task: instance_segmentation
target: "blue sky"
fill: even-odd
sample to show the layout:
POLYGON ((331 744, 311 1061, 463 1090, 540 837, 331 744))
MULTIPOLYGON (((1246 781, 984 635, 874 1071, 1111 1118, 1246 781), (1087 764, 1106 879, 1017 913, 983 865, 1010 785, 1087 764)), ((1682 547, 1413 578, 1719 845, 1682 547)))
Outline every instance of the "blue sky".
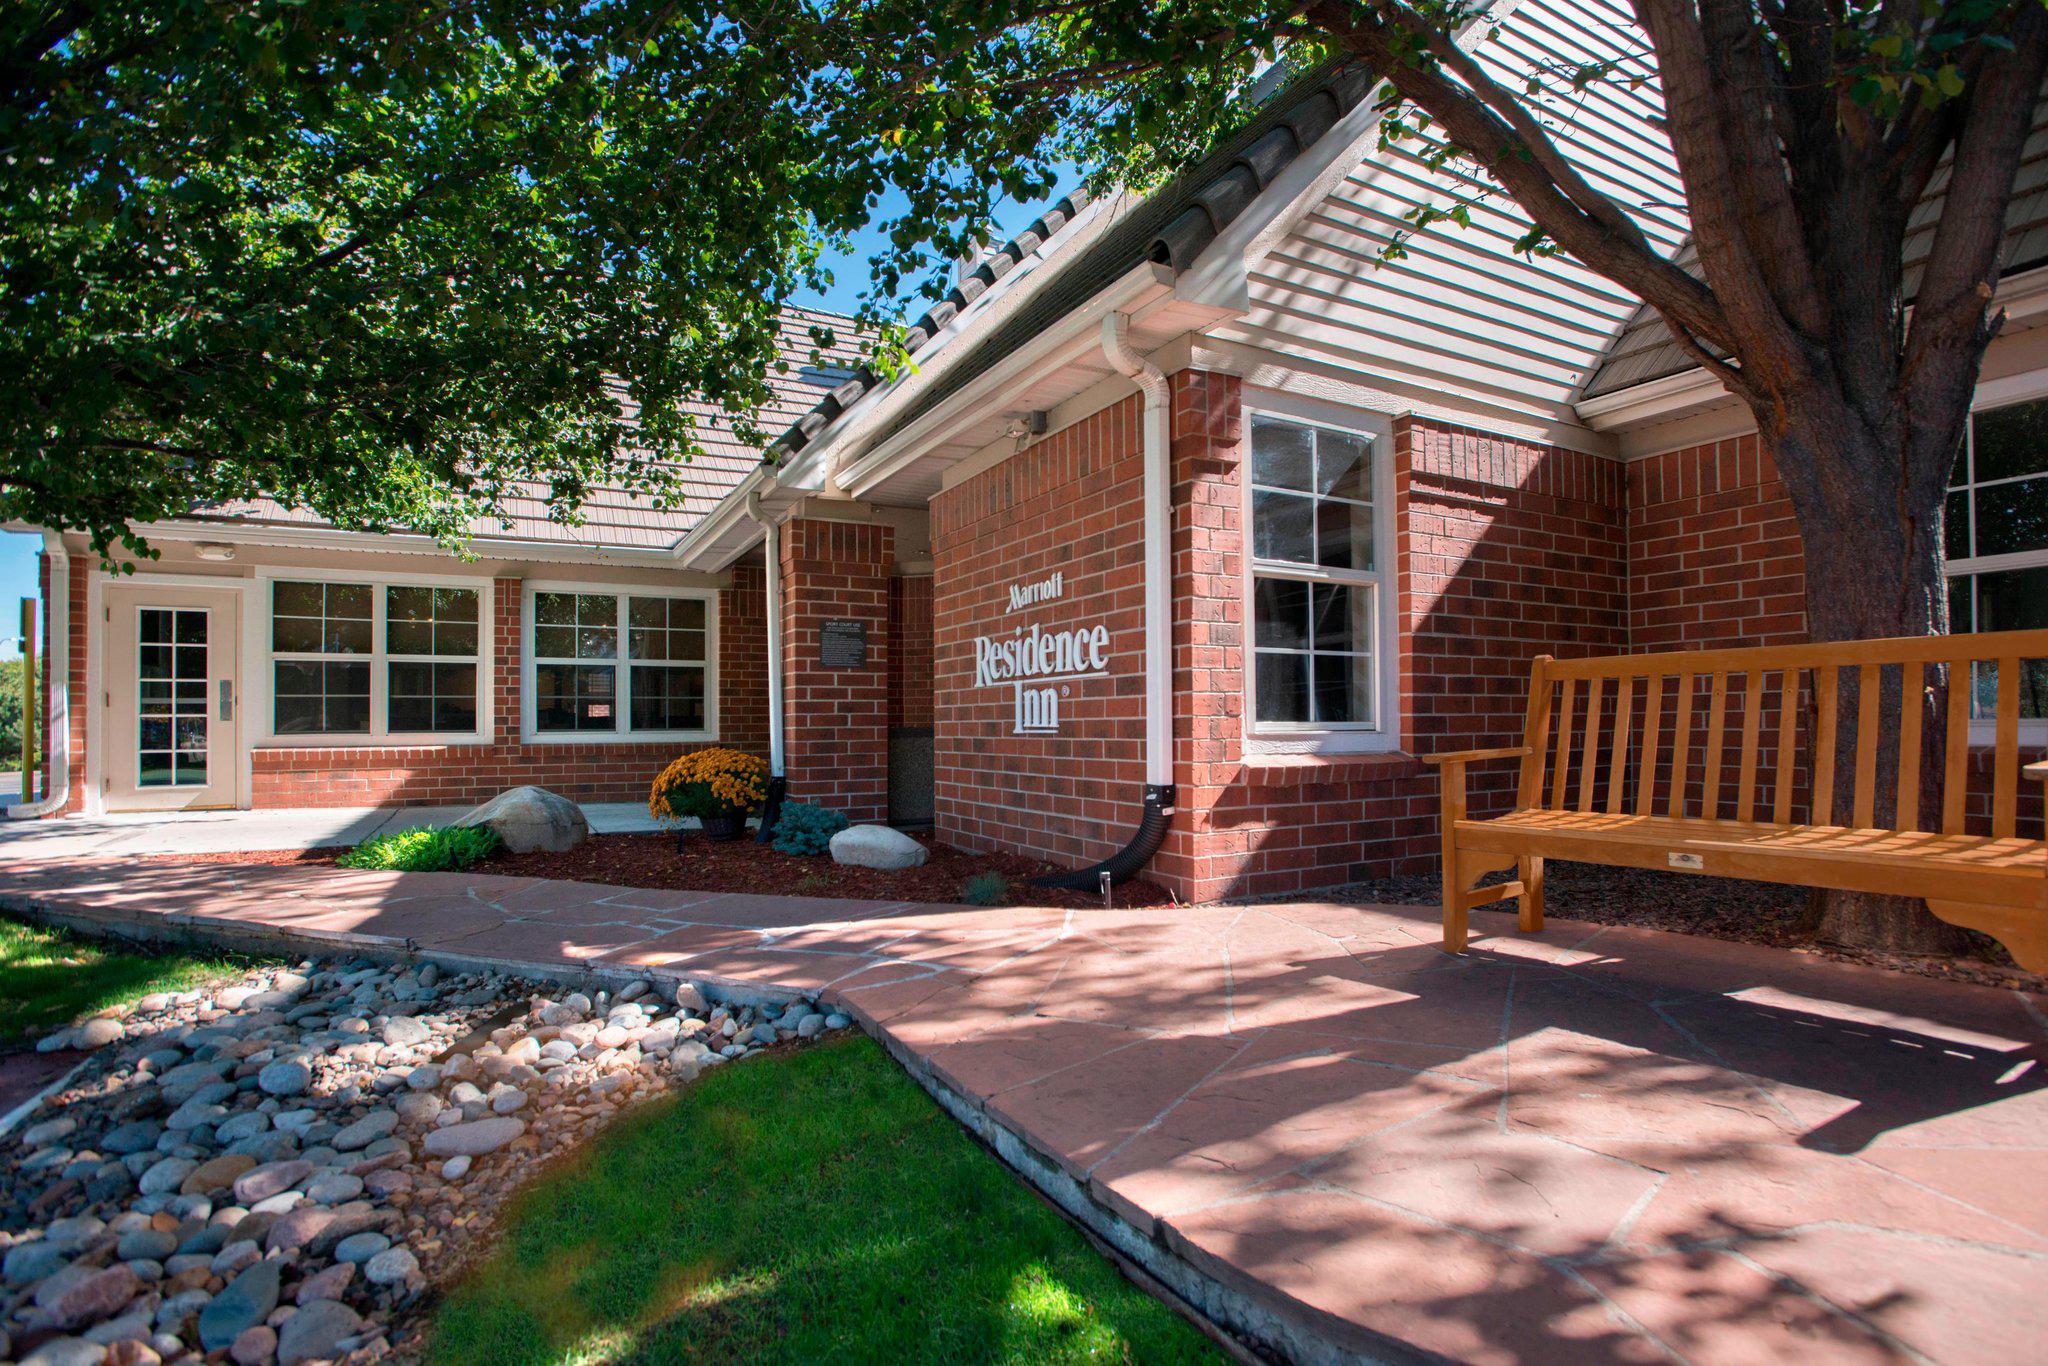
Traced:
MULTIPOLYGON (((35 535, 0 533, 0 636, 10 636, 18 627, 18 598, 37 595, 36 558, 41 539, 35 535)), ((830 290, 808 291, 799 296, 797 302, 838 312, 850 312, 857 304, 868 277, 867 259, 884 241, 880 229, 864 232, 850 251, 835 257, 832 263, 835 280, 830 290)), ((1026 227, 1040 210, 1040 206, 1007 205, 998 216, 998 231, 1004 240, 1026 227)), ((0 645, 0 659, 19 655, 19 643, 11 638, 0 645)), ((884 221, 892 206, 885 200, 877 215, 884 221)), ((924 311, 921 306, 911 309, 913 316, 924 311)), ((1068 174, 1066 182, 1078 181, 1078 176, 1068 174)))

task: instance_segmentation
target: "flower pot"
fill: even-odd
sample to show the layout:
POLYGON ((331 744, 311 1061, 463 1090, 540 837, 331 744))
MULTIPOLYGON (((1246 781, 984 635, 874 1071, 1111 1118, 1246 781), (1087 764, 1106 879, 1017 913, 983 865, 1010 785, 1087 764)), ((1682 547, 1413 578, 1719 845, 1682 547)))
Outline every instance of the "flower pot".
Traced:
POLYGON ((739 838, 745 833, 746 823, 744 814, 727 813, 716 815, 706 816, 701 819, 702 832, 707 841, 728 842, 739 838))

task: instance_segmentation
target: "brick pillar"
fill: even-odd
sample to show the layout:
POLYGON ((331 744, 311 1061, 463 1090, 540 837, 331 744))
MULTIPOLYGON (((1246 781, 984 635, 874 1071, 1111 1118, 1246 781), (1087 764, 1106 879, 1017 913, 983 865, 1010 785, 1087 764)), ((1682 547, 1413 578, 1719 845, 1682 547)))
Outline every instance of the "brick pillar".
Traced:
POLYGON ((857 823, 886 820, 888 788, 888 629, 893 531, 886 526, 803 519, 787 523, 782 533, 785 753, 790 797, 839 809, 857 823), (856 621, 866 628, 866 658, 863 668, 827 668, 820 651, 824 624, 833 621, 856 621))
POLYGON ((493 607, 492 676, 493 743, 502 752, 520 742, 522 723, 521 669, 523 656, 522 578, 501 577, 492 580, 493 607))

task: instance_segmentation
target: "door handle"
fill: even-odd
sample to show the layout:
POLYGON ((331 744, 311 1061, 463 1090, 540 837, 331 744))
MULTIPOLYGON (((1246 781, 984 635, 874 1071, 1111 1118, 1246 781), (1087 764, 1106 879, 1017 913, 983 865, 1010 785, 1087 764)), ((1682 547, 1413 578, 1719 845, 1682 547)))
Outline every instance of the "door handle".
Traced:
POLYGON ((226 723, 233 720, 233 681, 226 678, 219 680, 219 699, 218 708, 219 720, 226 723))

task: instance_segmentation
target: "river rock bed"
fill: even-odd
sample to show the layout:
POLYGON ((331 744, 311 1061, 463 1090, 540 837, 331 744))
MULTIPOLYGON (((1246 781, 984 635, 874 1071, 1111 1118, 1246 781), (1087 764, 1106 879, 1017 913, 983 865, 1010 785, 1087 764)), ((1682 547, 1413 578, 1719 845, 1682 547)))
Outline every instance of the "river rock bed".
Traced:
POLYGON ((443 974, 435 964, 390 965, 363 960, 315 960, 253 971, 210 990, 154 996, 46 1037, 39 1046, 96 1049, 78 1073, 0 1140, 0 1359, 62 1366, 212 1359, 244 1364, 380 1361, 429 1287, 482 1254, 488 1220, 506 1195, 542 1162, 598 1129, 619 1110, 763 1047, 848 1026, 808 1001, 758 1008, 717 1003, 685 983, 666 996, 646 980, 591 994, 495 974, 443 974))

